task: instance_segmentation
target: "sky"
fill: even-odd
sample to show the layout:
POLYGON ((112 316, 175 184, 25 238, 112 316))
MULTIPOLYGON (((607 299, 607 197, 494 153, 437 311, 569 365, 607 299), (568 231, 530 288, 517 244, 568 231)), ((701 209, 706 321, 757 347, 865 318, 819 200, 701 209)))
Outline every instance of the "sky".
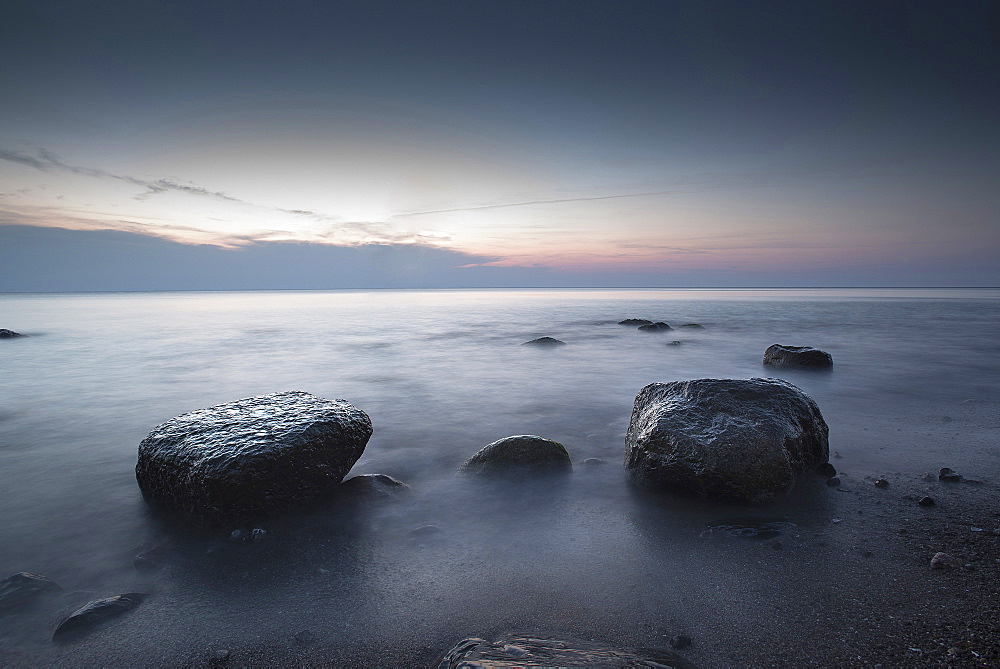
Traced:
POLYGON ((11 0, 0 24, 0 291, 541 286, 999 286, 1000 270, 1000 6, 988 0, 883 2, 561 0, 349 1, 11 0))

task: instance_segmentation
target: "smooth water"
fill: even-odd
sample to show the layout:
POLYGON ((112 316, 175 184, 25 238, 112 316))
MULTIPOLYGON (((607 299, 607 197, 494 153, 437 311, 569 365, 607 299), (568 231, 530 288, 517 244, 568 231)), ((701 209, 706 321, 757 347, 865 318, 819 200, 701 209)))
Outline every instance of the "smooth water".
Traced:
MULTIPOLYGON (((620 464, 633 398, 646 383, 709 377, 783 376, 816 399, 830 427, 831 445, 856 476, 883 471, 914 473, 945 467, 996 474, 1000 469, 998 449, 974 447, 999 435, 996 411, 1000 388, 1000 290, 621 290, 289 292, 0 295, 0 325, 30 336, 0 342, 0 576, 23 570, 45 573, 69 588, 107 596, 142 586, 161 593, 126 623, 136 628, 155 619, 155 647, 165 663, 194 647, 270 641, 307 629, 346 648, 395 639, 402 658, 419 646, 431 657, 446 638, 534 624, 616 637, 646 614, 635 608, 636 592, 650 591, 649 563, 692 562, 680 537, 687 522, 702 526, 706 510, 678 505, 668 520, 648 520, 660 511, 628 489, 620 464), (136 544, 172 538, 147 511, 133 478, 137 444, 155 425, 183 412, 245 397, 294 389, 351 402, 371 415, 375 433, 353 473, 389 473, 413 486, 408 500, 359 513, 349 526, 329 524, 329 514, 268 526, 268 546, 214 548, 196 542, 177 553, 175 564, 151 578, 134 574, 130 559, 136 544), (565 443, 577 467, 561 485, 497 489, 455 480, 454 469, 484 445, 512 434, 538 434, 565 443), (773 372, 761 367, 762 351, 772 343, 815 346, 833 354, 832 373, 773 372), (616 324, 625 317, 665 320, 676 330, 648 334, 616 324), (568 342, 556 350, 519 346, 542 335, 568 342), (415 542, 409 531, 429 523, 441 529, 431 542, 415 542), (606 466, 581 465, 586 457, 609 460, 606 466), (694 321, 706 329, 676 328, 694 321)), ((28 657, 64 662, 34 636, 0 629, 0 645, 28 657)), ((741 578, 701 554, 696 568, 738 590, 741 578)), ((685 593, 691 626, 716 602, 703 591, 685 593)), ((650 604, 661 620, 664 601, 650 604)))

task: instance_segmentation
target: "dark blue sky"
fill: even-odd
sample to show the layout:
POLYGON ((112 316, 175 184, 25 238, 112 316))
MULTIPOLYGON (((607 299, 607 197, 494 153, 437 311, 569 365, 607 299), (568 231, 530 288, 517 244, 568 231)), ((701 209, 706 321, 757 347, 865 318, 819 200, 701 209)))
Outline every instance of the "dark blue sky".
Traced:
MULTIPOLYGON (((44 2, 7 2, 0 38, 0 224, 83 230, 114 230, 224 249, 286 243, 352 248, 377 270, 397 260, 356 250, 360 245, 407 245, 424 250, 423 281, 445 285, 479 285, 484 276, 521 276, 550 285, 696 285, 707 276, 784 285, 851 284, 863 276, 883 284, 997 285, 1000 281, 1000 130, 1000 11, 996 2, 967 2, 44 2), (486 262, 505 271, 475 271, 486 262)), ((33 246, 40 269, 52 256, 33 246)))

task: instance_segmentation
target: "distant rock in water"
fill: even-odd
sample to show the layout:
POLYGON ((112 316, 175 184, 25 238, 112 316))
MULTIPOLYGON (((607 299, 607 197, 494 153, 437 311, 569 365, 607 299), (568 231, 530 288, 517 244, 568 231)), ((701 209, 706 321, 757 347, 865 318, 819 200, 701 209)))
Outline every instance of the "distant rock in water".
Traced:
POLYGON ((191 523, 206 526, 238 524, 256 516, 318 498, 338 484, 362 454, 372 431, 371 421, 365 413, 344 400, 327 400, 299 390, 249 398, 187 413, 159 425, 140 444, 135 476, 148 504, 174 513, 191 523))
POLYGON ((75 611, 58 626, 53 635, 53 640, 59 642, 70 641, 84 635, 106 621, 119 616, 135 608, 144 600, 147 595, 143 593, 126 593, 119 595, 90 602, 75 611))
POLYGON ((832 356, 827 352, 810 347, 790 346, 775 344, 766 349, 763 360, 763 365, 781 368, 828 369, 833 367, 832 356))
POLYGON ((654 323, 652 321, 644 319, 638 319, 630 318, 621 321, 617 324, 625 326, 631 326, 635 327, 647 325, 651 325, 654 323))
POLYGON ((784 497, 793 485, 796 475, 828 460, 828 428, 815 402, 794 385, 780 379, 707 379, 649 384, 637 395, 626 439, 625 467, 633 482, 658 489, 693 493, 711 499, 750 503, 765 503, 784 497))
POLYGON ((526 345, 544 347, 554 347, 567 345, 566 343, 560 340, 546 336, 522 343, 522 345, 526 345))
POLYGON ((693 669, 694 665, 686 660, 679 654, 671 650, 646 648, 631 650, 610 647, 588 640, 565 637, 511 634, 492 643, 476 637, 466 638, 454 646, 434 665, 438 669, 480 668, 499 669, 510 669, 526 667, 605 667, 610 668, 639 667, 667 667, 675 669, 693 669))
POLYGON ((645 332, 654 332, 669 331, 674 329, 665 322, 657 322, 655 323, 641 325, 638 329, 645 332))
POLYGON ((25 335, 8 329, 0 328, 0 339, 15 338, 20 337, 24 337, 25 335))
POLYGON ((410 489, 408 485, 388 475, 382 474, 368 474, 353 477, 342 482, 335 490, 337 495, 356 501, 380 499, 389 499, 397 497, 400 493, 410 489))
POLYGON ((570 457, 564 446, 558 442, 533 435, 521 435, 509 437, 493 442, 482 449, 463 464, 458 473, 487 476, 567 472, 572 469, 570 457))
POLYGON ((12 575, 0 582, 0 615, 11 612, 28 604, 44 593, 63 590, 60 586, 45 576, 28 572, 20 572, 12 575))
POLYGON ((683 324, 678 327, 685 328, 696 330, 704 330, 705 328, 701 324, 695 323, 686 323, 688 324, 683 324))

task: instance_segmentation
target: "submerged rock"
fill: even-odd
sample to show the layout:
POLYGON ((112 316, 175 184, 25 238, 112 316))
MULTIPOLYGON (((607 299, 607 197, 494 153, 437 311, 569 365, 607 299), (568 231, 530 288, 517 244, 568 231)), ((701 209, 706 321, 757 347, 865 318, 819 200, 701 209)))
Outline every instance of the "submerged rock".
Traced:
POLYGON ((566 472, 572 469, 570 457, 564 446, 558 442, 533 435, 519 435, 505 438, 489 444, 474 455, 460 467, 459 474, 469 474, 489 476, 534 473, 549 473, 566 472))
POLYGON ((649 332, 656 332, 669 331, 674 329, 665 322, 657 322, 654 323, 643 325, 638 328, 640 331, 649 332))
POLYGON ((522 345, 527 345, 545 347, 554 347, 566 345, 566 343, 560 340, 546 336, 522 343, 522 345))
POLYGON ((12 575, 0 582, 0 615, 13 611, 28 604, 44 593, 62 590, 60 586, 53 581, 43 575, 27 572, 20 572, 12 575))
POLYGON ((618 323, 619 325, 636 327, 646 325, 650 325, 654 322, 644 319, 638 319, 630 318, 621 321, 618 323))
POLYGON ((530 667, 668 667, 676 669, 689 669, 695 666, 673 651, 647 648, 632 650, 607 647, 596 642, 566 637, 534 636, 511 634, 491 643, 481 638, 467 638, 455 645, 434 665, 439 669, 492 669, 530 667))
POLYGON ((939 473, 938 480, 945 482, 958 482, 962 481, 963 476, 949 468, 942 468, 939 473))
POLYGON ((0 339, 11 338, 23 337, 24 335, 20 333, 4 328, 0 328, 0 339))
POLYGON ((815 402, 794 385, 778 379, 707 379, 649 384, 637 395, 626 439, 625 467, 633 482, 662 490, 688 492, 712 499, 751 503, 769 502, 785 496, 792 486, 797 474, 828 460, 828 428, 815 402))
POLYGON ((818 465, 816 469, 816 473, 821 476, 829 478, 836 476, 837 472, 836 468, 832 464, 828 462, 823 462, 818 465))
POLYGON ((119 616, 137 607, 147 595, 143 593, 127 593, 120 595, 90 602, 72 613, 56 629, 53 635, 53 640, 58 642, 72 640, 89 632, 106 621, 119 616))
POLYGON ((689 323, 683 324, 678 327, 698 330, 704 330, 705 328, 701 324, 695 323, 689 323))
POLYGON ((342 482, 336 489, 336 494, 355 500, 389 499, 397 497, 400 493, 409 490, 410 486, 388 475, 382 474, 368 474, 353 477, 342 482))
POLYGON ((798 346, 789 346, 774 344, 767 348, 764 354, 763 364, 767 366, 787 368, 830 369, 833 365, 832 356, 827 352, 810 347, 798 346))
POLYGON ((292 505, 316 499, 337 485, 360 457, 373 431, 369 416, 344 400, 328 400, 304 392, 294 391, 249 398, 184 414, 158 426, 140 443, 136 477, 146 501, 154 507, 166 509, 195 524, 211 526, 235 523, 292 505))

